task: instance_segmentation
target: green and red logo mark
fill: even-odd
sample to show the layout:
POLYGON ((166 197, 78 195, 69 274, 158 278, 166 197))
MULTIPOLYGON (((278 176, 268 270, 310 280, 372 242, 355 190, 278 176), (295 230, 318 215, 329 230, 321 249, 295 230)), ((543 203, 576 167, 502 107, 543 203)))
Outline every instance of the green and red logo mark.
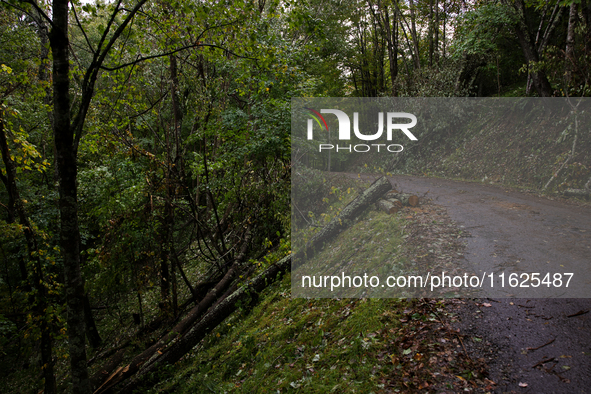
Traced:
MULTIPOLYGON (((328 126, 323 116, 317 111, 311 108, 306 107, 304 108, 311 112, 311 117, 317 122, 321 129, 322 129, 322 125, 320 122, 321 119, 323 123, 327 132, 328 132, 328 126)), ((312 139, 311 131, 312 127, 308 127, 308 139, 312 139)))

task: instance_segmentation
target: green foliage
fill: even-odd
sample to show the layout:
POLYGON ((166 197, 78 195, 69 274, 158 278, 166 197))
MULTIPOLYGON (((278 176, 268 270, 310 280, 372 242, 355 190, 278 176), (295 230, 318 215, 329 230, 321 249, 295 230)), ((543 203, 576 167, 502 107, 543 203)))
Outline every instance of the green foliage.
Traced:
POLYGON ((298 165, 293 169, 292 180, 292 202, 293 200, 292 222, 298 227, 304 224, 307 220, 306 216, 317 215, 327 207, 324 198, 330 191, 330 182, 327 182, 327 175, 317 170, 312 169, 303 165, 298 165))
POLYGON ((499 51, 499 40, 503 35, 507 35, 511 26, 516 23, 516 15, 508 5, 502 4, 483 4, 483 5, 461 15, 454 30, 453 56, 458 58, 464 55, 491 56, 499 51))
MULTIPOLYGON (((438 2, 437 10, 428 2, 381 1, 375 10, 361 0, 245 1, 204 2, 179 0, 171 2, 147 2, 110 48, 93 88, 78 150, 78 197, 83 273, 92 302, 109 308, 97 314, 99 327, 112 343, 131 337, 130 314, 141 313, 144 325, 167 308, 157 306, 171 301, 163 280, 168 267, 180 303, 190 295, 181 278, 181 268, 192 284, 217 279, 249 238, 246 261, 263 267, 290 249, 290 223, 300 227, 330 219, 351 195, 348 187, 335 183, 319 170, 327 168, 325 160, 311 155, 301 164, 300 155, 311 148, 304 139, 294 139, 297 152, 290 151, 290 98, 318 96, 447 96, 499 93, 525 95, 524 74, 517 74, 525 62, 512 30, 516 18, 510 7, 485 2, 468 5, 453 1, 438 2), (395 62, 390 64, 389 39, 396 36, 395 62), (383 19, 387 15, 394 34, 387 38, 383 19), (290 197, 302 202, 289 211, 290 197)), ((58 363, 58 376, 65 375, 65 364, 63 266, 59 251, 58 175, 54 167, 51 85, 47 22, 27 3, 8 1, 0 6, 0 91, 1 109, 17 186, 38 247, 28 253, 24 227, 9 200, 4 165, 0 187, 0 297, 0 363, 18 369, 39 364, 35 349, 42 322, 50 322, 58 363), (31 283, 38 274, 41 283, 31 283)), ((190 377, 211 390, 256 390, 256 382, 267 381, 270 388, 348 391, 361 390, 360 376, 373 376, 374 344, 366 334, 377 328, 375 315, 397 302, 305 302, 286 299, 285 281, 242 321, 237 316, 211 339, 206 353, 190 377), (349 308, 358 308, 359 315, 337 328, 338 318, 349 308), (368 362, 358 370, 338 361, 340 357, 368 362), (275 323, 264 308, 283 318, 279 331, 269 329, 275 323)), ((490 178, 493 168, 486 164, 472 165, 486 151, 486 163, 496 166, 516 160, 515 171, 491 176, 537 186, 566 161, 573 138, 573 130, 563 127, 553 135, 540 136, 528 128, 524 144, 492 131, 482 139, 452 123, 438 124, 429 133, 440 136, 413 152, 413 158, 393 163, 368 163, 368 171, 395 166, 398 171, 490 178), (492 147, 503 147, 503 154, 496 154, 492 147)), ((99 1, 92 3, 70 2, 71 99, 73 113, 84 106, 82 90, 97 50, 104 50, 127 11, 118 8, 109 31, 109 20, 119 3, 99 1)), ((523 71, 546 70, 557 95, 589 95, 587 27, 579 17, 575 30, 575 77, 568 83, 564 80, 566 21, 560 22, 538 64, 530 63, 523 71)), ((580 133, 578 153, 566 165, 554 188, 581 187, 588 175, 588 135, 580 133)), ((37 366, 20 375, 4 367, 16 379, 4 386, 38 392, 37 366)), ((527 1, 530 29, 548 26, 547 2, 527 1)), ((332 170, 359 164, 333 159, 332 170)), ((38 2, 42 10, 49 12, 50 2, 38 2)), ((392 228, 375 218, 384 233, 392 228)), ((472 126, 487 126, 477 119, 472 126)))

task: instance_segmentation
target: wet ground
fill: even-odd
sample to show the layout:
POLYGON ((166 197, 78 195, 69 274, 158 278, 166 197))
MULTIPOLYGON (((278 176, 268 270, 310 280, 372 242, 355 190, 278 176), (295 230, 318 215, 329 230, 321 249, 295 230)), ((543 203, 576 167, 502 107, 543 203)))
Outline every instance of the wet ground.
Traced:
POLYGON ((434 202, 447 208, 449 216, 464 230, 467 244, 465 255, 468 266, 488 279, 479 299, 465 299, 457 310, 461 321, 459 328, 467 351, 471 357, 484 359, 488 366, 489 378, 498 383, 494 392, 543 393, 591 393, 591 297, 591 282, 591 208, 567 201, 555 201, 529 193, 516 191, 493 185, 408 176, 395 176, 390 179, 401 191, 422 195, 426 193, 434 202), (573 273, 568 289, 565 282, 568 278, 567 273, 573 273), (494 280, 491 289, 489 276, 492 272, 494 280), (516 280, 509 283, 511 273, 516 280))

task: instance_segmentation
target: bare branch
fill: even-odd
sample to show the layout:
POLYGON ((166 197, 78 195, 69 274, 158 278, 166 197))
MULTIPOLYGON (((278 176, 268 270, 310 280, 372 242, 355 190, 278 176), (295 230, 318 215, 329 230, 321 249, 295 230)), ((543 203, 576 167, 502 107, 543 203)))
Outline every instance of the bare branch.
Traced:
MULTIPOLYGON (((34 0, 17 0, 22 3, 29 4, 45 19, 48 21, 51 26, 53 26, 53 22, 51 18, 42 10, 34 0)), ((0 0, 9 6, 10 6, 33 17, 29 12, 23 9, 18 7, 15 5, 4 0, 0 0)))
POLYGON ((75 4, 73 2, 72 4, 72 8, 76 21, 78 27, 81 31, 85 39, 88 46, 94 55, 95 51, 91 44, 89 39, 82 25, 79 20, 76 10, 75 4))
POLYGON ((140 0, 136 6, 132 10, 115 32, 103 50, 103 44, 106 40, 108 34, 117 14, 122 10, 118 7, 121 5, 121 0, 119 0, 110 18, 104 33, 98 45, 95 55, 91 64, 86 71, 82 87, 82 100, 78 111, 71 125, 75 136, 73 149, 77 151, 80 139, 82 135, 82 128, 92 97, 97 77, 101 66, 112 47, 139 9, 145 4, 147 0, 140 0))
POLYGON ((153 55, 141 57, 136 58, 136 60, 114 67, 101 66, 100 68, 104 70, 111 71, 115 71, 127 67, 135 65, 143 61, 172 55, 187 49, 199 47, 211 47, 223 50, 237 57, 245 59, 254 60, 258 59, 239 55, 231 51, 226 48, 213 44, 209 44, 197 43, 177 48, 168 52, 161 53, 153 55))

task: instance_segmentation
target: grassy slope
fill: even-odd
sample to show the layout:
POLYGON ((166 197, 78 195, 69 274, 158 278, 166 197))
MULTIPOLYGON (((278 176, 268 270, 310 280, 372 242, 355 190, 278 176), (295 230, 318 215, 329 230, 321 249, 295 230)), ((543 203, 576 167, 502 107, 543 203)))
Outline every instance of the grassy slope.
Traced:
POLYGON ((177 393, 213 392, 259 393, 296 391, 313 393, 340 392, 376 392, 385 387, 387 379, 396 367, 387 356, 388 343, 377 339, 385 328, 394 329, 400 325, 399 318, 406 302, 394 299, 380 300, 311 300, 290 298, 290 278, 288 274, 282 282, 271 287, 261 295, 260 303, 251 310, 235 314, 212 334, 185 359, 177 373, 163 386, 177 393))
POLYGON ((290 299, 290 278, 288 274, 283 280, 267 289, 261 296, 259 304, 251 310, 236 313, 168 372, 150 393, 369 393, 440 392, 445 389, 454 392, 490 392, 492 382, 483 377, 484 367, 479 361, 469 359, 462 351, 462 338, 449 326, 450 317, 444 302, 397 299, 314 299, 290 299))
MULTIPOLYGON (((236 312, 170 370, 152 392, 193 393, 197 392, 228 393, 373 393, 406 392, 427 388, 461 391, 465 388, 485 387, 487 382, 478 378, 483 368, 462 355, 456 332, 451 329, 444 303, 436 300, 424 301, 401 299, 317 299, 291 298, 291 275, 265 289, 254 308, 247 306, 236 312)), ((336 256, 348 247, 359 248, 358 254, 364 257, 364 244, 386 244, 393 261, 414 261, 415 256, 429 255, 405 238, 418 232, 426 236, 423 221, 432 222, 433 216, 408 209, 395 216, 369 210, 351 228, 362 226, 366 228, 342 232, 325 250, 331 249, 336 256), (374 234, 372 239, 362 239, 363 234, 374 234)), ((358 185, 349 180, 340 185, 341 194, 332 189, 335 209, 346 204, 353 194, 344 192, 358 185)), ((435 240, 445 238, 449 223, 440 220, 440 229, 433 234, 435 240)), ((442 255, 453 254, 446 249, 442 255)), ((457 233, 449 236, 457 239, 457 233)))
MULTIPOLYGON (((462 144, 450 152, 435 150, 425 157, 425 170, 435 175, 500 183, 540 190, 565 160, 572 147, 574 135, 572 131, 566 136, 562 135, 565 129, 564 125, 554 125, 546 127, 535 124, 523 125, 521 134, 517 135, 505 131, 512 122, 519 122, 523 119, 507 118, 491 122, 484 122, 477 127, 475 131, 464 131, 462 144)), ((549 186, 551 190, 562 190, 569 187, 582 188, 591 174, 591 134, 586 130, 580 130, 578 136, 574 159, 564 168, 555 181, 549 186)))

